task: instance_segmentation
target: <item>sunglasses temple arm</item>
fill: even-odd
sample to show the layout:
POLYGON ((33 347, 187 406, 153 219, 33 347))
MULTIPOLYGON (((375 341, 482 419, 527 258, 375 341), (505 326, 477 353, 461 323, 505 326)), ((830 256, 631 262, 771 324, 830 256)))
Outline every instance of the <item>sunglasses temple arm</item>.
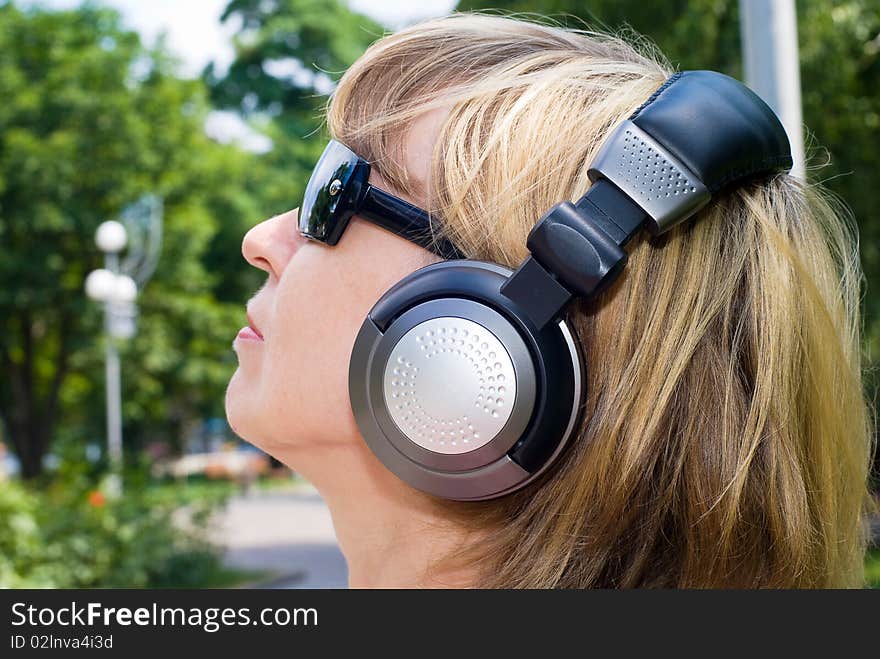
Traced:
POLYGON ((445 259, 460 259, 465 257, 449 241, 441 237, 434 237, 429 214, 416 206, 369 184, 363 198, 356 212, 378 226, 403 237, 431 251, 445 259))

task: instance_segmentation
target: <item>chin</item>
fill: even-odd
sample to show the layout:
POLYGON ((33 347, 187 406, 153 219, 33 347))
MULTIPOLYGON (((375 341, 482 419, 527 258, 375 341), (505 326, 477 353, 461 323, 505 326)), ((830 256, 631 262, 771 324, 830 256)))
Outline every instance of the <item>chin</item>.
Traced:
POLYGON ((238 382, 240 375, 240 370, 236 370, 229 382, 226 389, 224 402, 227 421, 230 427, 234 433, 246 441, 250 441, 248 430, 248 417, 247 410, 248 406, 244 398, 245 391, 243 391, 242 383, 238 382))
POLYGON ((266 401, 259 396, 256 390, 245 381, 240 369, 234 373, 227 386, 225 396, 225 411, 227 421, 232 431, 240 438, 267 453, 279 459, 275 452, 276 447, 272 440, 272 429, 271 424, 267 425, 266 401))

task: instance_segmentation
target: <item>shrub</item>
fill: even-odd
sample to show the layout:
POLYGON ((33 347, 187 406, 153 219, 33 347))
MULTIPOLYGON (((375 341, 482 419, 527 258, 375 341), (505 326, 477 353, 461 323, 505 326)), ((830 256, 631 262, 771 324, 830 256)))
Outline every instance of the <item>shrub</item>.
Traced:
POLYGON ((211 582, 220 569, 220 549, 208 540, 208 523, 211 515, 225 499, 221 492, 193 498, 179 488, 153 487, 142 469, 126 474, 124 494, 112 496, 107 480, 96 482, 84 468, 72 467, 62 472, 46 487, 41 489, 13 482, 0 485, 0 587, 31 587, 78 588, 113 587, 194 587, 211 582))

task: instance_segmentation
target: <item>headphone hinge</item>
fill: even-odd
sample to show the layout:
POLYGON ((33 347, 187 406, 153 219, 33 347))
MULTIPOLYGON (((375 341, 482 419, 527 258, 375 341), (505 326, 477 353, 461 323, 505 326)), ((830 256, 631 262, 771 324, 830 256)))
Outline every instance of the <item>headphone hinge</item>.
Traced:
POLYGON ((538 329, 542 328, 549 322, 560 315, 572 298, 571 292, 565 287, 533 257, 529 256, 500 288, 500 293, 516 303, 535 324, 538 329))
POLYGON ((626 263, 627 255, 620 245, 597 224, 587 211, 579 208, 570 202, 563 202, 551 208, 529 234, 527 245, 534 259, 574 296, 589 297, 603 288, 611 281, 626 263))

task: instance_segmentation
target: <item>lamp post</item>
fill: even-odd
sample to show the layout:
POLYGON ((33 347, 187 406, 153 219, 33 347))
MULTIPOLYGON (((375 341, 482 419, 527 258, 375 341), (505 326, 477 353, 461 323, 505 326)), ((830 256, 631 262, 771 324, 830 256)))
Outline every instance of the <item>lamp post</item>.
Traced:
POLYGON ((112 473, 108 485, 112 493, 121 494, 122 435, 120 368, 118 341, 131 338, 136 332, 137 307, 135 302, 138 294, 155 271, 161 251, 164 213, 162 199, 149 193, 124 208, 120 216, 121 222, 113 220, 103 222, 98 228, 95 238, 96 244, 105 256, 105 267, 91 272, 86 278, 85 287, 87 295, 104 306, 107 429, 107 451, 112 473), (120 262, 120 252, 127 247, 126 258, 120 262))
POLYGON ((802 120, 801 88, 798 49, 795 0, 740 0, 739 6, 740 12, 741 36, 746 84, 762 97, 780 118, 789 137, 793 159, 792 176, 805 179, 805 162, 802 120))
POLYGON ((111 489, 121 489, 122 440, 120 365, 117 341, 134 335, 135 329, 137 285, 131 277, 119 272, 119 253, 125 248, 127 241, 127 231, 121 223, 111 220, 100 224, 95 238, 97 246, 105 254, 105 267, 91 272, 86 279, 85 286, 87 295, 104 306, 107 437, 108 456, 113 474, 111 489))

